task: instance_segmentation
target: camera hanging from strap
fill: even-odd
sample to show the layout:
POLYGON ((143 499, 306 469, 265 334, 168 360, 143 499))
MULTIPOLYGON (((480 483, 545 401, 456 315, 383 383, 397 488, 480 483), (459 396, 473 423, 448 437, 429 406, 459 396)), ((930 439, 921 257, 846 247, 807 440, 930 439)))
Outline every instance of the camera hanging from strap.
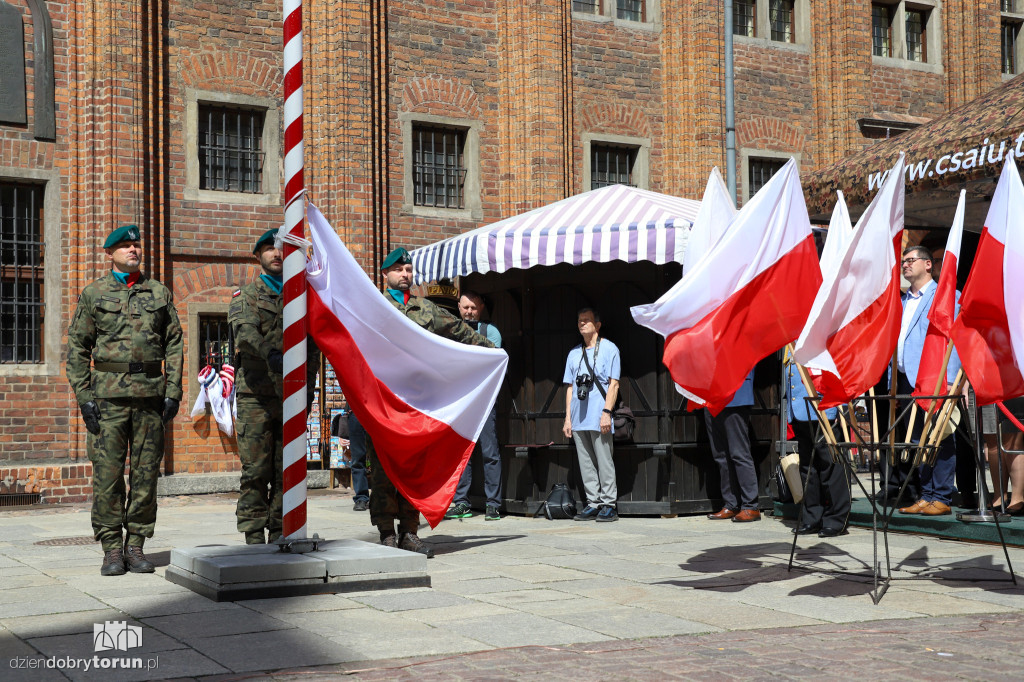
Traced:
MULTIPOLYGON (((632 440, 633 433, 635 425, 635 418, 630 408, 621 404, 621 397, 619 400, 619 406, 614 408, 611 416, 613 421, 614 429, 613 439, 617 441, 627 441, 632 440)), ((590 364, 586 354, 586 347, 582 348, 583 360, 586 365, 588 371, 591 375, 598 390, 606 402, 607 395, 599 380, 590 364)), ((595 365, 597 350, 595 347, 595 365)))

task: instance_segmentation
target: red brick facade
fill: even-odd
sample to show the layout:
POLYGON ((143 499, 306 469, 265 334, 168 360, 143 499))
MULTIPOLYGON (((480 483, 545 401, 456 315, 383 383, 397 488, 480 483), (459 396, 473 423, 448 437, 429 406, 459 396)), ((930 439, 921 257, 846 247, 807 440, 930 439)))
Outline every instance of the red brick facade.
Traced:
MULTIPOLYGON (((645 24, 574 14, 571 0, 512 2, 505 0, 333 0, 307 3, 305 14, 306 179, 309 192, 372 276, 381 255, 397 245, 420 246, 582 191, 585 140, 606 135, 649 140, 649 188, 697 198, 712 166, 725 164, 722 5, 650 0, 645 24), (410 209, 406 189, 403 125, 421 115, 466 122, 479 132, 478 212, 410 209)), ((264 196, 199 191, 189 173, 196 156, 193 111, 205 99, 234 105, 268 105, 279 127, 282 115, 281 5, 274 0, 117 3, 112 0, 50 0, 56 83, 57 140, 35 139, 33 21, 27 0, 5 0, 24 16, 28 125, 0 123, 0 179, 47 183, 47 238, 60 242, 45 264, 55 283, 46 301, 54 350, 61 356, 79 290, 108 267, 99 244, 114 225, 135 221, 143 230, 148 271, 172 288, 186 335, 185 402, 168 435, 165 474, 229 471, 238 467, 233 445, 208 418, 189 418, 197 350, 192 327, 196 311, 225 310, 231 291, 257 274, 249 249, 258 234, 283 222, 280 192, 265 191, 282 170, 279 128, 263 138, 276 144, 264 167, 264 196)), ((794 44, 735 38, 737 173, 742 195, 744 158, 763 152, 798 155, 804 176, 871 142, 858 128, 857 119, 930 119, 1001 83, 998 4, 945 0, 938 7, 941 53, 926 67, 872 57, 870 3, 844 1, 796 3, 807 28, 794 44)), ((0 365, 0 492, 41 492, 45 501, 78 500, 89 494, 84 430, 63 372, 63 358, 47 356, 40 365, 0 365)))

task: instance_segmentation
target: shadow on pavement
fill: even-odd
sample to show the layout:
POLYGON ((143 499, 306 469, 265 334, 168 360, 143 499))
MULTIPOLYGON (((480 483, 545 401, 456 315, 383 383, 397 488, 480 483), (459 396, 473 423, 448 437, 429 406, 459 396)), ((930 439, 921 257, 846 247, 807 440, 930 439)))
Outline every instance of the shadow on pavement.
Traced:
POLYGON ((522 539, 526 535, 479 536, 452 536, 437 534, 433 534, 424 540, 435 551, 435 555, 447 554, 506 541, 522 539))

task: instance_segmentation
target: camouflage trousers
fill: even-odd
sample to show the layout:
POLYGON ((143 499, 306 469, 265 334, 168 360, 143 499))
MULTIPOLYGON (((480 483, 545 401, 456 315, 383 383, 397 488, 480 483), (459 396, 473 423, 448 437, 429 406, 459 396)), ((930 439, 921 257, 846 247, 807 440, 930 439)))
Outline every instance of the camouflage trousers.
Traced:
POLYGON ((158 397, 96 399, 100 412, 100 433, 88 437, 87 452, 93 467, 92 485, 93 495, 91 518, 94 536, 101 544, 104 551, 121 547, 123 529, 128 533, 127 544, 142 546, 145 538, 153 537, 157 511, 157 484, 160 463, 164 452, 164 426, 162 420, 163 399, 158 397), (126 458, 129 463, 129 487, 126 493, 124 473, 126 458))
POLYGON ((241 533, 268 530, 271 538, 280 534, 282 529, 282 400, 275 395, 261 396, 240 393, 237 397, 237 418, 236 422, 238 451, 242 466, 239 497, 236 509, 237 530, 241 533))
POLYGON ((369 507, 371 524, 380 528, 384 534, 390 529, 393 533, 395 519, 398 519, 398 533, 416 533, 419 525, 420 512, 398 491, 385 472, 379 461, 371 437, 366 434, 366 451, 367 463, 371 464, 370 479, 370 494, 369 507))

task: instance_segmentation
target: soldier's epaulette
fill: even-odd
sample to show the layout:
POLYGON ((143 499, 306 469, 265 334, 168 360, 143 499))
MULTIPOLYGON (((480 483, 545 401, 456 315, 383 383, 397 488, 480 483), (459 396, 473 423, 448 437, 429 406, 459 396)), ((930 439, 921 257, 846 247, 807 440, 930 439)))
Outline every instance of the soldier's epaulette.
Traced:
POLYGON ((237 297, 241 294, 241 289, 237 289, 232 295, 232 298, 237 297))

